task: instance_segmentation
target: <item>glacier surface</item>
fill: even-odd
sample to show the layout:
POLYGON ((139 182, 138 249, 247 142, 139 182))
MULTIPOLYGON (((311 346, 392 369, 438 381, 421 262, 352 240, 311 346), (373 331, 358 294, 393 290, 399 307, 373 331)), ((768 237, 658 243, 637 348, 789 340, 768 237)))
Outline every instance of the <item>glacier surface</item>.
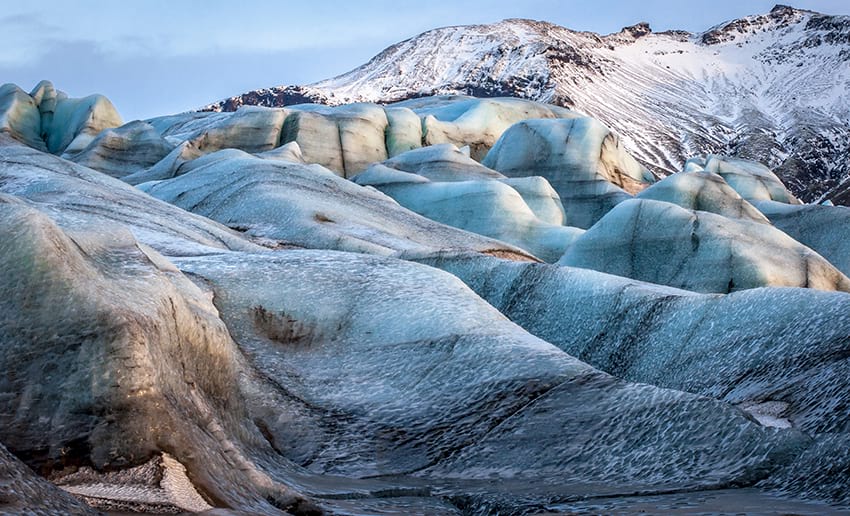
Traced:
POLYGON ((314 514, 523 514, 545 512, 660 512, 682 505, 721 513, 761 505, 799 514, 838 513, 850 504, 847 408, 850 404, 850 311, 844 247, 847 208, 800 203, 768 167, 720 155, 695 156, 681 172, 658 181, 602 123, 562 108, 523 100, 440 96, 387 105, 252 107, 229 113, 182 113, 122 125, 99 95, 70 101, 45 81, 30 94, 5 85, 0 96, 0 331, 0 511, 86 514, 91 512, 314 514))

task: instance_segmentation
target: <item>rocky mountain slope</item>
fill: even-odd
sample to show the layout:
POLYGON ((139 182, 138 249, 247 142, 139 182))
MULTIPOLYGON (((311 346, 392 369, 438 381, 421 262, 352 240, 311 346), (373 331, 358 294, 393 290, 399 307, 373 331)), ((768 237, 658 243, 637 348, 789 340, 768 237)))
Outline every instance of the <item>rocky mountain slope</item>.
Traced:
POLYGON ((392 102, 425 95, 460 93, 479 96, 515 96, 558 104, 595 117, 620 134, 628 150, 642 163, 661 175, 680 170, 686 159, 697 154, 720 153, 763 162, 774 170, 797 196, 808 203, 827 199, 844 204, 850 203, 850 19, 778 5, 767 14, 751 16, 724 23, 697 34, 680 31, 654 33, 644 22, 609 35, 573 31, 550 23, 526 20, 508 20, 490 25, 461 26, 436 29, 391 46, 364 65, 337 77, 306 86, 277 87, 248 92, 203 108, 228 111, 243 105, 281 106, 311 101, 334 105, 352 102, 392 102))

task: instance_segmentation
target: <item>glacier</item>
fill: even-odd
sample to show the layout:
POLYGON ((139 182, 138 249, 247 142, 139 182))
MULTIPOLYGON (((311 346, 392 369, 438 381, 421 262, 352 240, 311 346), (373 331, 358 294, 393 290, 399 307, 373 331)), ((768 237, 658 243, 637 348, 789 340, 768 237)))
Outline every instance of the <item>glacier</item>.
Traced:
POLYGON ((118 512, 236 514, 523 514, 547 512, 661 512, 679 504, 705 512, 764 506, 792 514, 836 514, 850 507, 849 407, 850 285, 844 246, 848 208, 802 203, 767 166, 724 154, 692 155, 677 173, 659 178, 631 153, 615 131, 574 111, 529 100, 442 95, 383 105, 246 107, 230 113, 190 112, 123 124, 105 97, 68 98, 44 81, 29 95, 15 85, 0 86, 0 267, 4 293, 0 307, 0 512, 47 514, 118 512))

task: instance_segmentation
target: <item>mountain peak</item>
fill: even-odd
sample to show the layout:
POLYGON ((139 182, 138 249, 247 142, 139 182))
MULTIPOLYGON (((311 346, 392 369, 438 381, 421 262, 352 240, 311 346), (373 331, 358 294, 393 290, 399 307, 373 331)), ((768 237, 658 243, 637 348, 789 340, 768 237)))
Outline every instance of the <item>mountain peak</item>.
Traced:
POLYGON ((545 21, 526 18, 506 18, 500 23, 517 25, 538 26, 549 26, 553 25, 552 23, 545 21))
POLYGON ((769 13, 747 16, 726 22, 711 28, 702 34, 702 44, 713 45, 721 43, 727 43, 744 38, 761 31, 772 31, 784 29, 802 22, 812 16, 819 14, 812 11, 803 10, 780 4, 776 4, 769 13))
POLYGON ((787 13, 800 12, 801 10, 794 8, 794 7, 782 4, 777 4, 771 9, 770 13, 774 14, 781 13, 787 13))
POLYGON ((769 18, 783 20, 789 20, 807 14, 821 14, 811 10, 796 8, 792 6, 781 4, 776 4, 766 16, 769 18))
POLYGON ((629 26, 622 28, 619 34, 623 35, 627 35, 632 37, 636 39, 650 34, 653 32, 648 22, 639 22, 639 23, 629 26))

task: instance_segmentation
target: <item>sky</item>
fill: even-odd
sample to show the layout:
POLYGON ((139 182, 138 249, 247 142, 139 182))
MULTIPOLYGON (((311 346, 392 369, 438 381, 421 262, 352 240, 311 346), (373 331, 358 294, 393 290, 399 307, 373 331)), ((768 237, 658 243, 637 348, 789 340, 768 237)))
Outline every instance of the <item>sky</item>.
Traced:
MULTIPOLYGON (((190 110, 249 90, 278 85, 305 84, 341 74, 365 62, 387 46, 435 27, 494 22, 507 18, 527 18, 552 22, 569 28, 607 34, 644 20, 656 31, 679 29, 700 32, 724 21, 751 14, 768 12, 776 1, 746 0, 469 0, 433 0, 423 1, 385 0, 291 2, 284 0, 218 1, 143 0, 137 2, 44 0, 37 2, 3 2, 0 11, 0 83, 14 82, 28 92, 40 79, 48 79, 72 97, 100 93, 110 98, 126 121, 190 110)), ((850 0, 795 0, 791 6, 832 14, 850 14, 850 0)))

